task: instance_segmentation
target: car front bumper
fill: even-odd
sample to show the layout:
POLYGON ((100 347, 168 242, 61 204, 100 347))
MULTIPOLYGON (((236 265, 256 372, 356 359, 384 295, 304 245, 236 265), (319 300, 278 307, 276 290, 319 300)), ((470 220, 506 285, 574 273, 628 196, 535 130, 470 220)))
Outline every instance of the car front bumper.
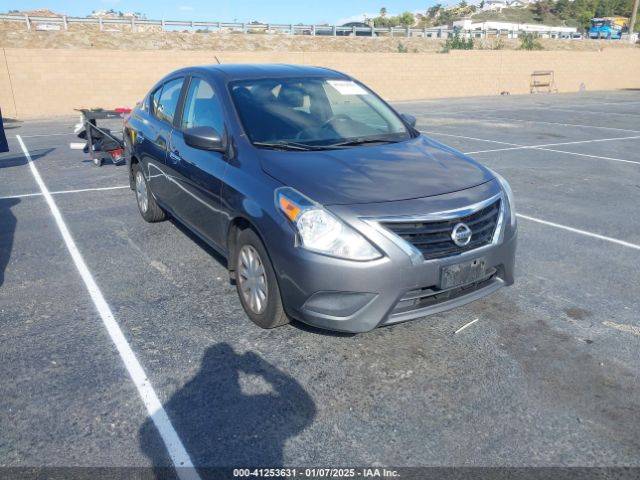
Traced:
MULTIPOLYGON (((514 282, 514 271, 517 231, 509 222, 509 212, 505 211, 497 242, 453 256, 433 260, 413 259, 398 244, 361 219, 372 214, 387 213, 378 204, 358 207, 336 206, 332 210, 361 232, 384 252, 384 258, 367 262, 349 261, 317 254, 301 248, 282 248, 283 242, 276 242, 282 247, 270 248, 278 276, 284 306, 290 316, 305 323, 325 329, 355 333, 368 331, 380 326, 414 319, 437 313, 466 304, 490 294, 514 282), (439 289, 441 270, 446 266, 475 260, 482 259, 485 263, 486 276, 472 284, 446 290, 439 289)), ((451 209, 468 204, 470 198, 485 199, 500 192, 497 182, 490 182, 471 190, 437 197, 400 202, 405 205, 393 205, 393 211, 406 213, 442 211, 445 205, 451 209)))

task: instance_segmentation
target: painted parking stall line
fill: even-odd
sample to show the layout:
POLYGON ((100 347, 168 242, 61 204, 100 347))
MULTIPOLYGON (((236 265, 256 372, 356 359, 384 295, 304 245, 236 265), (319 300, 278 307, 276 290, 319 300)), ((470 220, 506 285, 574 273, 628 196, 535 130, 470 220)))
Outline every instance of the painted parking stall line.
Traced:
MULTIPOLYGON (((524 150, 538 150, 564 154, 604 160, 613 161, 630 164, 640 165, 640 161, 635 161, 610 157, 600 156, 568 151, 547 148, 543 146, 528 146, 494 140, 471 137, 454 134, 449 134, 441 132, 429 131, 425 131, 423 132, 433 135, 439 135, 491 143, 506 145, 517 148, 505 148, 479 151, 463 152, 466 155, 503 151, 524 150)), ((624 137, 625 139, 634 138, 640 138, 640 137, 624 137)))
MULTIPOLYGON (((131 187, 127 185, 122 186, 104 187, 89 188, 70 190, 64 190, 48 192, 52 195, 56 195, 76 193, 90 192, 99 191, 106 191, 124 189, 128 189, 131 187)), ((25 198, 32 197, 40 197, 44 194, 40 192, 35 193, 21 194, 8 196, 4 196, 0 197, 0 200, 15 199, 25 198)))
POLYGON ((569 145, 574 145, 595 143, 639 139, 640 136, 629 136, 627 137, 622 137, 599 139, 566 142, 547 144, 531 145, 527 146, 503 148, 499 149, 483 150, 469 152, 465 152, 465 154, 475 154, 492 152, 509 151, 524 149, 543 149, 546 147, 551 147, 569 145))
POLYGON ((16 137, 27 160, 31 171, 48 205, 62 236, 66 246, 109 335, 117 350, 137 390, 167 449, 169 455, 181 480, 200 480, 192 462, 148 378, 143 368, 129 344, 114 316, 101 291, 94 279, 72 237, 70 232, 52 196, 41 177, 21 137, 17 135, 16 137))
MULTIPOLYGON (((425 117, 433 117, 438 118, 446 116, 468 120, 476 120, 490 125, 492 122, 496 123, 513 122, 533 124, 554 125, 566 127, 574 127, 592 129, 616 131, 631 133, 640 133, 640 130, 596 125, 591 125, 571 123, 547 121, 512 117, 484 115, 480 116, 475 116, 470 118, 468 113, 452 112, 447 111, 445 112, 430 112, 427 114, 421 114, 425 117)), ((481 114, 486 110, 480 110, 481 114)), ((510 112, 509 109, 504 111, 510 112)))
POLYGON ((610 237, 579 229, 572 227, 552 222, 521 214, 517 214, 517 217, 530 221, 575 233, 594 238, 612 243, 640 251, 640 245, 610 237))
POLYGON ((495 140, 485 139, 474 137, 465 136, 454 134, 448 134, 443 132, 429 131, 422 131, 425 133, 432 135, 438 135, 464 139, 496 144, 509 145, 507 146, 522 148, 523 145, 507 142, 495 140))

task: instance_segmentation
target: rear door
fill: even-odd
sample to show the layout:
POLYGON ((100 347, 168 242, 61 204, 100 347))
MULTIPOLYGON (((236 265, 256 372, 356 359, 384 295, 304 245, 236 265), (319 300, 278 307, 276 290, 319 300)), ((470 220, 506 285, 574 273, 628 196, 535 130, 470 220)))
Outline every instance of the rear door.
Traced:
POLYGON ((138 144, 145 169, 152 192, 163 204, 170 201, 169 179, 167 175, 166 162, 170 137, 184 82, 184 77, 178 77, 167 81, 150 94, 148 102, 148 114, 137 134, 135 140, 138 144))
POLYGON ((204 79, 194 75, 185 91, 181 117, 171 135, 169 153, 167 157, 167 167, 175 180, 172 186, 175 210, 180 219, 201 236, 222 250, 225 249, 225 235, 223 231, 221 196, 222 184, 226 168, 228 164, 223 153, 198 149, 187 145, 184 139, 183 131, 190 128, 207 126, 215 129, 221 136, 225 136, 225 125, 223 109, 217 93, 213 85, 204 79))

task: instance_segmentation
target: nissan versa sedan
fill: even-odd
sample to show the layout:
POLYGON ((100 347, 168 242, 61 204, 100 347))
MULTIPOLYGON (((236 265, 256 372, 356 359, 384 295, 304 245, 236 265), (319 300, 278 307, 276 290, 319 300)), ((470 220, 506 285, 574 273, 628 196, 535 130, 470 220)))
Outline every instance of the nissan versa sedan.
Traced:
POLYGON ((173 217, 225 257, 242 306, 250 319, 262 328, 276 327, 294 319, 322 328, 348 332, 364 332, 380 326, 423 317, 469 303, 513 283, 517 228, 512 192, 505 179, 463 154, 418 132, 415 117, 399 114, 362 83, 344 74, 324 68, 283 65, 215 65, 181 69, 158 81, 125 122, 126 153, 132 185, 142 217, 150 223, 173 217))

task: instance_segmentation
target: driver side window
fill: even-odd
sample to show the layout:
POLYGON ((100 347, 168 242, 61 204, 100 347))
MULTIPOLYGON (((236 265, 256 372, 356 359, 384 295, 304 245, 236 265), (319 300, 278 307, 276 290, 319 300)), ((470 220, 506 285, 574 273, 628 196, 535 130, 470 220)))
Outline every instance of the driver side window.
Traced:
POLYGON ((221 136, 224 132, 224 120, 219 99, 211 85, 207 82, 198 78, 193 78, 189 86, 184 105, 181 126, 181 130, 197 127, 213 127, 221 136))

